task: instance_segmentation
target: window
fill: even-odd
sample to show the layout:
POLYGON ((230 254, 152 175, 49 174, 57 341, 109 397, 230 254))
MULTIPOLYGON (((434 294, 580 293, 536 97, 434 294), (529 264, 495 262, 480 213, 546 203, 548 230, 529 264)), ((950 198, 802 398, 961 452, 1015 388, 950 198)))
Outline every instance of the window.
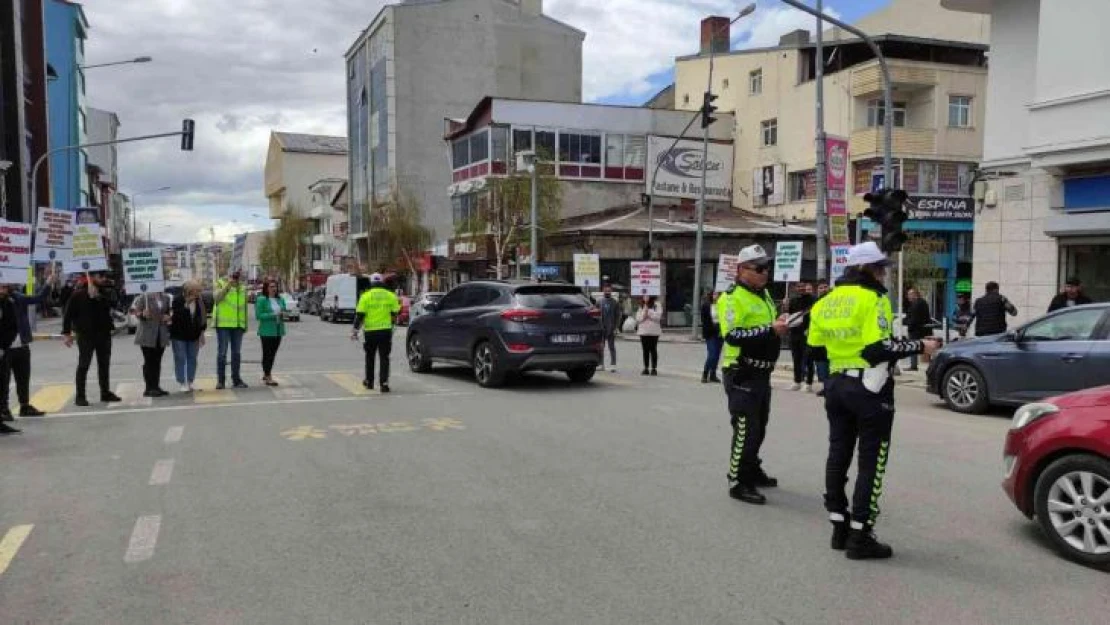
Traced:
POLYGON ((467 289, 462 307, 466 308, 487 306, 496 303, 501 297, 501 292, 497 289, 485 286, 474 286, 467 289))
POLYGON ((935 194, 939 192, 939 164, 936 162, 927 162, 923 161, 918 163, 918 177, 917 192, 925 194, 935 194))
POLYGON ((816 198, 816 170, 807 170, 809 171, 793 172, 789 173, 788 180, 789 201, 793 202, 813 200, 816 198))
POLYGON ((483 131, 470 136, 469 140, 470 144, 470 162, 475 163, 487 160, 489 156, 488 131, 483 131))
POLYGON ((475 286, 462 286, 449 292, 438 302, 437 309, 443 311, 461 308, 468 296, 468 292, 478 287, 475 286))
POLYGON ((948 123, 949 127, 965 128, 970 128, 972 124, 971 119, 971 97, 965 96, 949 96, 948 115, 948 123))
POLYGON ((1069 311, 1031 324, 1023 331, 1021 336, 1023 341, 1069 341, 1088 340, 1099 323, 1104 313, 1103 309, 1089 309, 1087 310, 1069 311))
POLYGON ((556 132, 547 130, 536 130, 535 135, 535 149, 539 157, 545 160, 554 161, 557 154, 556 145, 556 132))
POLYGON ((466 137, 453 142, 452 150, 453 156, 453 169, 459 169, 468 165, 470 161, 469 141, 466 137))
POLYGON ((533 150, 532 129, 513 129, 512 133, 513 147, 513 155, 522 151, 533 150))
POLYGON ((505 126, 495 126, 491 128, 491 142, 492 146, 491 163, 491 173, 496 174, 503 174, 507 173, 508 164, 510 160, 509 147, 509 128, 505 126))
POLYGON ((459 226, 467 223, 478 217, 478 207, 477 194, 469 194, 452 197, 453 221, 454 225, 459 226))
POLYGON ((597 135, 580 134, 569 132, 559 132, 559 162, 564 163, 601 164, 602 160, 601 153, 601 137, 597 135))
POLYGON ((722 90, 726 90, 730 87, 730 82, 728 78, 724 78, 722 82, 722 90))
POLYGON ((684 94, 683 99, 683 104, 688 106, 690 102, 690 98, 689 94, 684 94))
POLYGON ((749 73, 749 91, 750 95, 758 95, 762 93, 763 83, 763 75, 761 69, 757 69, 749 73))
POLYGON ((777 118, 761 122, 762 140, 762 145, 766 147, 777 145, 777 118))
MULTIPOLYGON (((885 123, 885 119, 883 101, 878 99, 868 101, 867 118, 867 127, 882 127, 885 123)), ((894 127, 905 127, 906 123, 906 102, 893 102, 894 114, 892 122, 894 127)))
MULTIPOLYGON (((605 163, 607 168, 623 168, 624 164, 624 136, 620 134, 611 134, 606 136, 606 158, 605 163)), ((606 176, 609 177, 617 177, 615 176, 606 176)))

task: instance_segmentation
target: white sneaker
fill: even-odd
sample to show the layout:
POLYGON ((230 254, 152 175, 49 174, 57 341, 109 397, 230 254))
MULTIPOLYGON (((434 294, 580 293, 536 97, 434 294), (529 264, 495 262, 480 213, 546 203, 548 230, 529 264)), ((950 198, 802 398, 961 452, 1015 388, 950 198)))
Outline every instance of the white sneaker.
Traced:
POLYGON ((790 388, 790 390, 794 391, 798 391, 802 388, 800 384, 793 384, 790 388))
POLYGON ((181 384, 180 387, 180 392, 183 393, 187 393, 191 391, 191 387, 187 384, 181 384))
POLYGON ((804 388, 804 392, 808 393, 812 393, 813 391, 813 385, 811 384, 806 384, 804 388))

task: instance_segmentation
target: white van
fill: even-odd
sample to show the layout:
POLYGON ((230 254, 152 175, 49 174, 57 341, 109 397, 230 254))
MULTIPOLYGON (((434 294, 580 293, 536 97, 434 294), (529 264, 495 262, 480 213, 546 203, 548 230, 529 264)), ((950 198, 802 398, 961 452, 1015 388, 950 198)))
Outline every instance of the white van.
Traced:
POLYGON ((324 298, 320 305, 320 319, 332 322, 345 321, 353 321, 359 296, 366 290, 370 288, 370 280, 366 276, 347 274, 336 274, 328 277, 325 288, 324 298))

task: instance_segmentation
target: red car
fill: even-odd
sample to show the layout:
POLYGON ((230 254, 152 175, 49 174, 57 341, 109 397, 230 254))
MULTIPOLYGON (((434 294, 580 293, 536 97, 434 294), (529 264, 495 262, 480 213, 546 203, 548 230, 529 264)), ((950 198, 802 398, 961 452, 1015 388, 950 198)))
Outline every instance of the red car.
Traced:
POLYGON ((1034 517, 1060 552, 1071 559, 1089 565, 1110 566, 1110 385, 1073 393, 1022 406, 1015 414, 1004 448, 1006 473, 1003 488, 1020 511, 1030 518, 1034 517))

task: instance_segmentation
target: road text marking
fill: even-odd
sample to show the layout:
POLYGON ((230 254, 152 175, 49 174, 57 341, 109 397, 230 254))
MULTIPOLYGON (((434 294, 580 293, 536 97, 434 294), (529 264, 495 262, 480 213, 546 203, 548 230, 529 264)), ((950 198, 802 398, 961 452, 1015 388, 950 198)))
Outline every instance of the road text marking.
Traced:
POLYGON ((184 426, 172 426, 167 431, 164 440, 165 444, 171 444, 180 442, 183 436, 184 426))
POLYGON ((365 388, 360 380, 350 373, 334 373, 325 375, 327 378, 339 386, 353 395, 360 396, 375 394, 376 392, 365 388))
POLYGON ((21 525, 12 527, 4 536, 0 543, 0 576, 4 573, 27 538, 33 529, 33 525, 21 525))
POLYGON ((461 420, 450 418, 423 419, 420 425, 404 421, 400 421, 384 423, 342 424, 331 425, 324 429, 311 426, 298 426, 281 431, 280 435, 290 441, 298 441, 324 439, 328 437, 329 431, 340 434, 345 437, 372 435, 382 433, 399 433, 420 431, 421 429, 442 432, 450 430, 465 430, 465 426, 461 420))
POLYGON ((134 527, 127 550, 124 556, 124 561, 128 563, 135 563, 147 560, 153 556, 161 524, 161 515, 139 516, 134 527))
POLYGON ((171 479, 174 466, 174 459, 163 459, 157 461, 153 468, 149 483, 151 485, 166 485, 171 479))

